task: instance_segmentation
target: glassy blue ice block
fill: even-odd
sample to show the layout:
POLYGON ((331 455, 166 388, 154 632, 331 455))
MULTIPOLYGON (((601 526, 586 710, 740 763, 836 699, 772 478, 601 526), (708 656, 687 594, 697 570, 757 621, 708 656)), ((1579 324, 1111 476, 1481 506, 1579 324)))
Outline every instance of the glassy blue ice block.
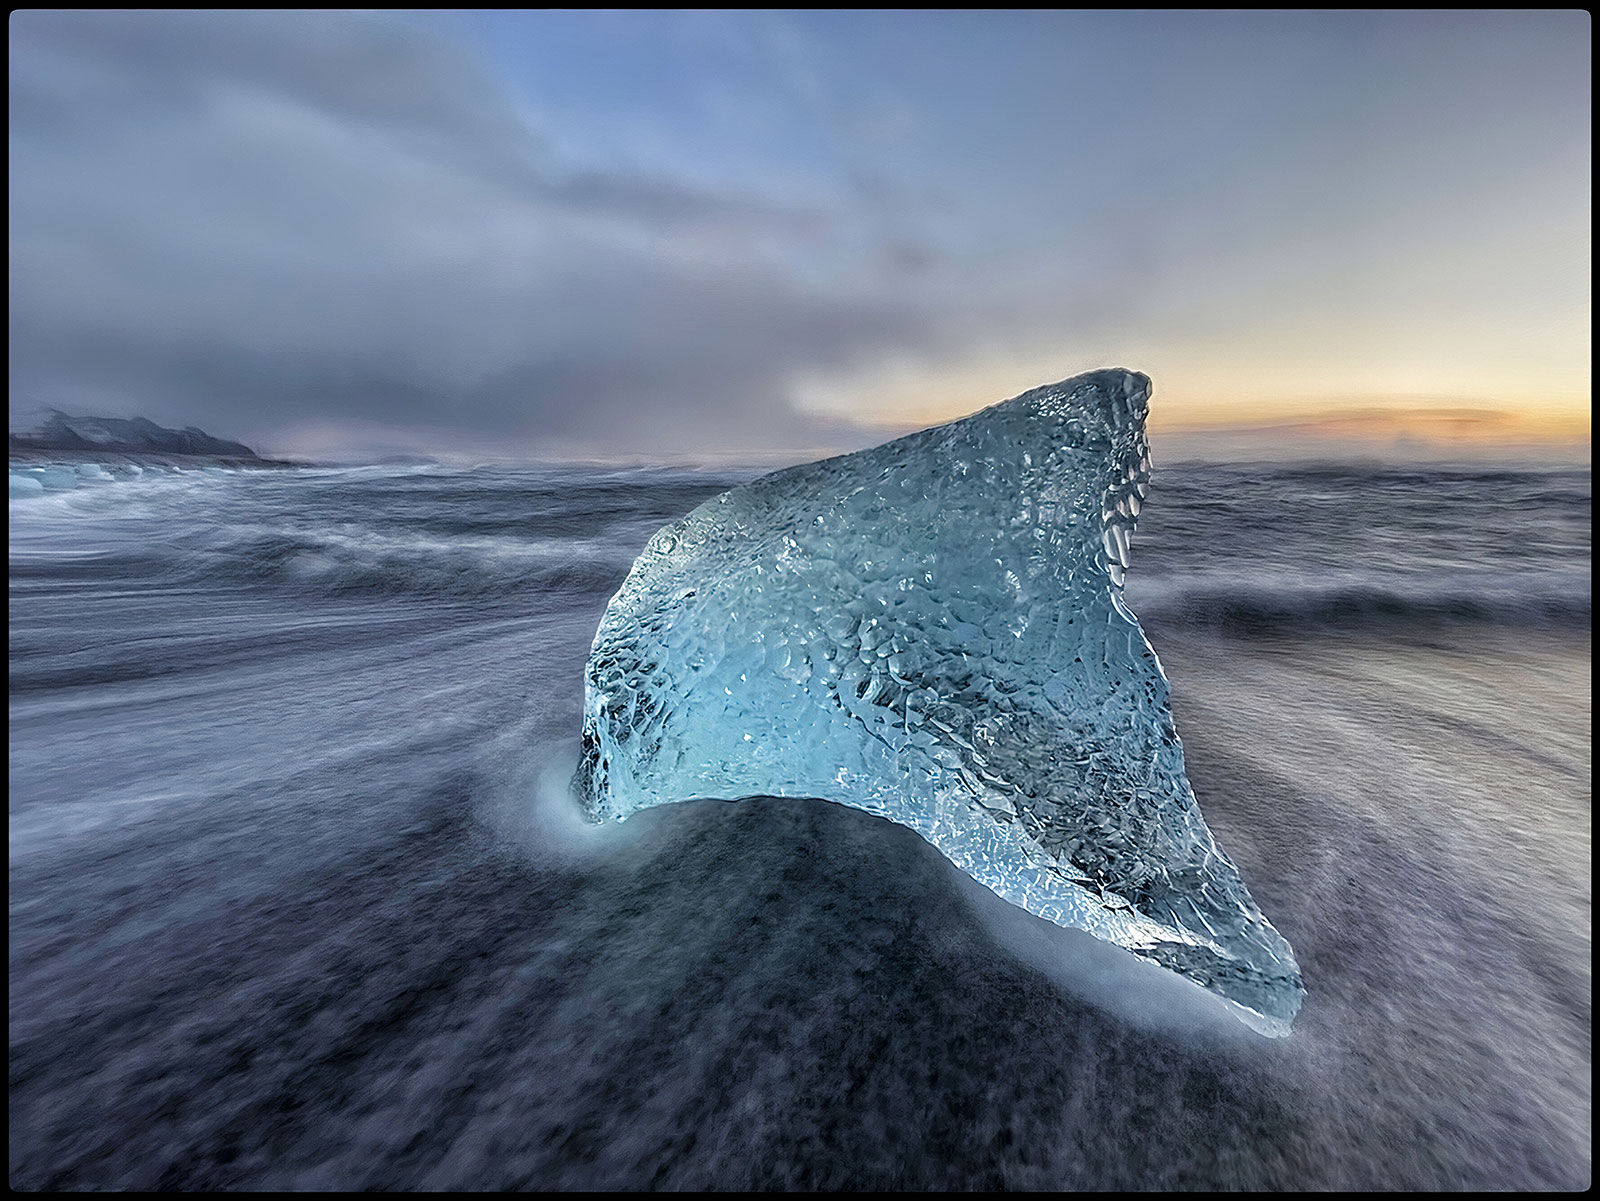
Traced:
POLYGON ((602 618, 587 666, 585 718, 576 790, 594 820, 620 820, 643 807, 695 798, 820 797, 906 824, 993 892, 1041 917, 1089 932, 1189 978, 1238 1006, 1240 1016, 1263 1033, 1286 1034, 1304 993, 1292 950, 1256 907, 1235 867, 1214 843, 1187 780, 1163 670, 1122 595, 1130 543, 1151 473, 1144 425, 1151 383, 1140 373, 1105 369, 1034 390, 969 417, 856 453, 780 471, 723 493, 654 534, 602 618))

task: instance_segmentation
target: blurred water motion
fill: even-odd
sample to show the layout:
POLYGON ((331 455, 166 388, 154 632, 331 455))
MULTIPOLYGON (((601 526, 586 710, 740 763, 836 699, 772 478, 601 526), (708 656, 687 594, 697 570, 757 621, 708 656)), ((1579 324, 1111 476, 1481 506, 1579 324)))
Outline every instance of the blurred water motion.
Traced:
POLYGON ((831 804, 771 801, 665 806, 601 836, 575 829, 545 780, 571 774, 584 662, 600 611, 651 531, 742 476, 701 472, 463 471, 430 467, 57 479, 10 502, 11 1185, 23 1188, 1587 1188, 1591 1174, 1590 473, 1562 470, 1161 467, 1134 543, 1127 595, 1163 658, 1193 785, 1209 823, 1300 958, 1309 994, 1293 1037, 1276 1044, 1170 1010, 1142 964, 1087 954, 1069 938, 975 888, 911 832, 831 804))

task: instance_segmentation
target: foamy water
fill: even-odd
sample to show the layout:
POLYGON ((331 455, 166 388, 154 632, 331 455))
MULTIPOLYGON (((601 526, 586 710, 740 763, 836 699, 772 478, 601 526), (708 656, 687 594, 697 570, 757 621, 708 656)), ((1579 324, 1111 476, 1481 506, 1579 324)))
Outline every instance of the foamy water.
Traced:
POLYGON ((1301 961, 1309 996, 1291 1039, 1259 1040, 1179 980, 997 901, 908 831, 825 802, 694 803, 649 811, 614 831, 585 827, 564 794, 580 722, 582 665, 603 606, 652 530, 748 473, 394 469, 26 475, 11 515, 11 1176, 14 1187, 1367 1187, 1584 1187, 1590 1176, 1589 472, 1161 468, 1136 541, 1127 594, 1167 666, 1195 790, 1213 830, 1301 961))

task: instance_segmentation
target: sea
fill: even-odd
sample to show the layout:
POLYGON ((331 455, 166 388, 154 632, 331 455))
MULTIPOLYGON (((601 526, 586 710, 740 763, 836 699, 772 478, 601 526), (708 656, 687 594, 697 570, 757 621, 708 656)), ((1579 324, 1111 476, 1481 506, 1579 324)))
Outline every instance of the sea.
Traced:
POLYGON ((1308 996, 1289 1038, 1261 1038, 1191 986, 1117 949, 1043 922, 987 893, 909 830, 823 800, 687 801, 600 829, 580 819, 567 787, 577 760, 585 662, 600 615, 652 531, 757 471, 724 468, 375 466, 244 470, 13 463, 9 523, 9 1182, 14 1189, 1584 1189, 1592 1183, 1591 470, 1458 464, 1160 465, 1135 538, 1126 595, 1167 669, 1191 780, 1210 827, 1300 961, 1308 996))

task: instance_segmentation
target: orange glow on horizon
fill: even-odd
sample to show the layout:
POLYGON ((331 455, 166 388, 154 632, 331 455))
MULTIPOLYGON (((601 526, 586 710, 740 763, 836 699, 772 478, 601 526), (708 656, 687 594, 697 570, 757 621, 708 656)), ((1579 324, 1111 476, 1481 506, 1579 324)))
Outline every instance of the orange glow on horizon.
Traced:
MULTIPOLYGON (((844 418, 870 428, 902 432, 948 422, 1046 383, 1099 367, 1122 366, 1146 372, 1154 381, 1149 426, 1153 435, 1280 435, 1306 440, 1409 443, 1460 448, 1545 445, 1575 447, 1588 445, 1592 427, 1588 371, 1551 367, 1532 378, 1510 371, 1473 375, 1461 366, 1445 382, 1451 391, 1383 387, 1385 371, 1373 369, 1367 379, 1356 364, 1336 376, 1334 371, 1263 370, 1256 362, 1231 368, 1209 355, 1207 361, 1171 353, 1113 354, 1065 370, 1060 355, 1003 357, 990 353, 943 365, 902 360, 847 377, 805 381, 795 394, 803 411, 844 418)), ((1421 377, 1429 372, 1395 373, 1421 377)))
POLYGON ((1569 443, 1590 441, 1591 413, 1587 406, 1553 405, 1499 406, 1445 398, 1434 404, 1417 403, 1416 398, 1399 397, 1384 405, 1370 401, 1316 408, 1286 405, 1274 410, 1217 406, 1166 417, 1154 407, 1150 419, 1151 430, 1170 434, 1224 432, 1290 432, 1300 437, 1367 438, 1411 437, 1429 442, 1468 443, 1569 443))

